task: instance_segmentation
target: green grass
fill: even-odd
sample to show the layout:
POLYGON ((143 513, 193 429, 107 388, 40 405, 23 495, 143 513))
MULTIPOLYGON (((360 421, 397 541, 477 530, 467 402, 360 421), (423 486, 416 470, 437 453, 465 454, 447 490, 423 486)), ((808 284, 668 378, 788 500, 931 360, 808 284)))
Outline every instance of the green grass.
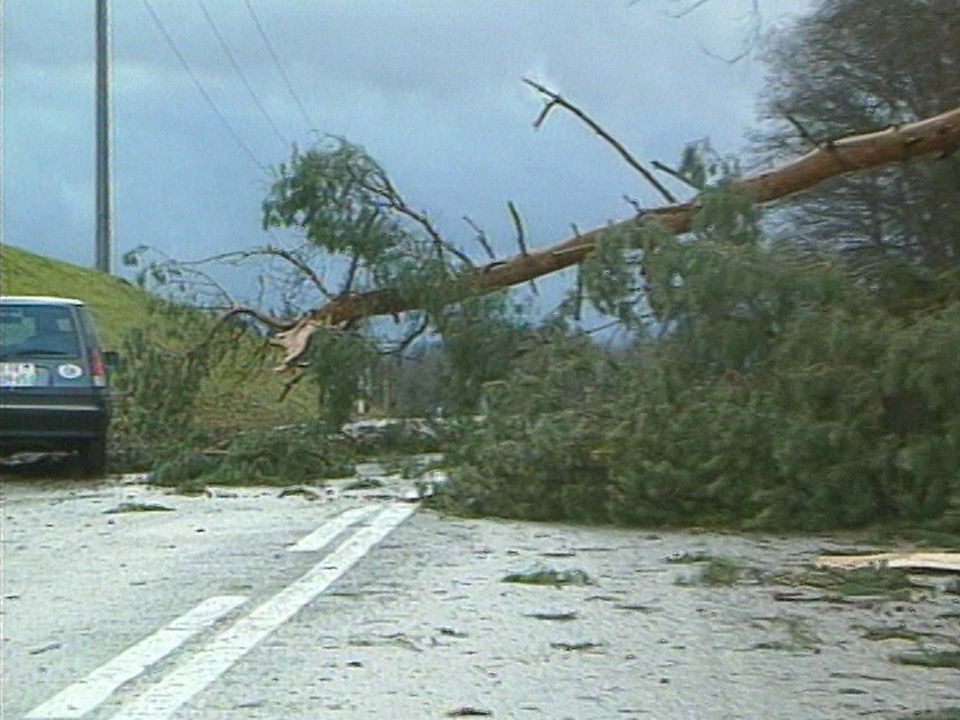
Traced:
POLYGON ((0 281, 5 295, 49 295, 76 298, 88 303, 96 318, 99 332, 107 349, 117 351, 123 333, 147 321, 149 298, 145 292, 123 279, 94 270, 49 258, 7 244, 0 246, 0 281))
MULTIPOLYGON (((48 258, 4 243, 0 248, 0 283, 4 295, 30 294, 62 296, 80 299, 90 307, 96 319, 99 333, 107 350, 121 350, 123 335, 132 329, 145 325, 150 318, 151 295, 128 281, 99 271, 48 258)), ((259 343, 252 339, 243 343, 227 362, 221 365, 204 385, 197 409, 197 422, 200 427, 222 433, 237 429, 249 429, 306 420, 315 415, 316 401, 309 383, 300 383, 283 403, 278 402, 284 382, 271 368, 274 357, 259 353, 259 343)))

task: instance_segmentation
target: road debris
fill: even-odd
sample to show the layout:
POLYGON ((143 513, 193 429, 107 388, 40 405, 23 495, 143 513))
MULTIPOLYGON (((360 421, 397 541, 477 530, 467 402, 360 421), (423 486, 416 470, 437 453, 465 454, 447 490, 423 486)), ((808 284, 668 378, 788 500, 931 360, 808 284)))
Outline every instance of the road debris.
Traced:
POLYGON ((508 583, 560 586, 569 585, 581 586, 594 584, 594 582, 586 572, 580 569, 557 570, 540 564, 529 570, 516 573, 511 573, 503 577, 502 581, 508 583))
POLYGON ((174 508, 158 503, 140 502, 123 502, 115 507, 104 511, 104 514, 116 514, 142 512, 173 512, 174 508))
POLYGON ((596 651, 603 647, 602 643, 587 641, 579 642, 551 642, 550 645, 552 648, 569 652, 583 652, 596 651))
POLYGON ((359 479, 347 483, 340 489, 345 492, 348 491, 365 490, 384 488, 386 484, 382 479, 375 477, 360 477, 359 479))
POLYGON ((949 668, 960 669, 960 651, 950 650, 942 650, 924 649, 916 652, 906 652, 891 656, 891 661, 900 664, 931 668, 949 668))
POLYGON ((960 553, 954 552, 940 552, 919 551, 915 552, 888 552, 859 555, 820 555, 816 561, 819 566, 847 569, 854 569, 866 567, 883 567, 912 570, 927 571, 960 572, 960 553))
POLYGON ((235 499, 239 497, 239 493, 236 492, 214 487, 206 486, 203 491, 204 497, 212 498, 235 499))
POLYGON ((466 706, 462 706, 454 709, 447 713, 447 717, 458 717, 481 716, 493 716, 493 712, 489 710, 466 706))
POLYGON ((575 611, 560 611, 558 612, 539 612, 527 613, 526 616, 534 619, 546 621, 567 622, 576 620, 579 614, 575 611))
POLYGON ((31 655, 38 655, 54 650, 58 649, 62 647, 62 643, 55 641, 39 647, 30 650, 29 653, 31 655))
POLYGON ((462 639, 469 637, 468 633, 460 631, 450 627, 441 627, 437 629, 440 635, 462 639))
POLYGON ((278 498, 294 497, 292 496, 302 497, 310 501, 323 499, 326 495, 325 491, 302 485, 296 485, 283 488, 278 494, 278 498))

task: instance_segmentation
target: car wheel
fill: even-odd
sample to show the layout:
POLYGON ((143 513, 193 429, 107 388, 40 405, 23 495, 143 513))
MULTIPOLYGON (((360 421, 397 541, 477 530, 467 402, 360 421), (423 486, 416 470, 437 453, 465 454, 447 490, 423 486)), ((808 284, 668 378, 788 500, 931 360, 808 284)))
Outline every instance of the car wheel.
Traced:
POLYGON ((81 470, 84 477, 102 477, 105 473, 107 464, 106 437, 99 437, 88 441, 80 448, 80 456, 81 470))

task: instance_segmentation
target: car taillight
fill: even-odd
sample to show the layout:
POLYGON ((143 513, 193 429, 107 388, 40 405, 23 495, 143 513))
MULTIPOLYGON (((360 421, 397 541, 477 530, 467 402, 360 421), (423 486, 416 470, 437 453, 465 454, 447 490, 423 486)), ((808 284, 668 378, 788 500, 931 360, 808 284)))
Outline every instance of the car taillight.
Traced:
POLYGON ((100 387, 106 386, 106 370, 102 355, 98 348, 92 348, 89 353, 89 365, 90 372, 94 385, 100 387))

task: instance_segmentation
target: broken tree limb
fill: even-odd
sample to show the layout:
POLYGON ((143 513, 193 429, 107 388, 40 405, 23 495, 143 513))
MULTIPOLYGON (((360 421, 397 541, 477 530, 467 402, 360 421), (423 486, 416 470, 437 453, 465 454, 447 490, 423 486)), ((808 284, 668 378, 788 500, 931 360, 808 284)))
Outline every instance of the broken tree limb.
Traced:
POLYGON ((551 109, 556 106, 563 107, 583 122, 593 131, 605 141, 612 146, 619 155, 649 183, 653 186, 666 201, 672 204, 677 202, 671 192, 664 186, 616 139, 579 107, 568 101, 560 95, 540 84, 527 78, 522 78, 522 81, 549 99, 533 124, 535 128, 539 128, 545 120, 551 109))
POLYGON ((463 220, 473 229, 476 234, 476 240, 481 245, 490 261, 496 261, 496 256, 489 243, 484 230, 477 225, 469 216, 463 216, 463 220))
POLYGON ((855 569, 867 567, 879 568, 900 568, 910 570, 916 570, 960 573, 960 553, 948 552, 905 551, 907 552, 883 552, 864 555, 820 555, 815 562, 820 566, 845 569, 855 569))
MULTIPOLYGON (((733 184, 756 203, 763 204, 810 188, 831 177, 904 161, 937 152, 948 154, 960 148, 960 111, 959 107, 927 119, 839 139, 771 169, 734 180, 733 184)), ((522 253, 511 258, 467 271, 454 278, 451 299, 464 299, 526 282, 579 263, 588 256, 602 233, 635 225, 636 217, 572 236, 553 245, 522 253)), ((311 335, 319 328, 331 328, 366 317, 399 313, 422 308, 421 299, 389 287, 363 292, 342 294, 301 316, 292 326, 272 336, 271 342, 284 351, 277 370, 292 371, 305 352, 311 335)), ((688 201, 648 210, 643 215, 643 222, 656 222, 675 234, 689 231, 700 201, 695 197, 688 201)))

